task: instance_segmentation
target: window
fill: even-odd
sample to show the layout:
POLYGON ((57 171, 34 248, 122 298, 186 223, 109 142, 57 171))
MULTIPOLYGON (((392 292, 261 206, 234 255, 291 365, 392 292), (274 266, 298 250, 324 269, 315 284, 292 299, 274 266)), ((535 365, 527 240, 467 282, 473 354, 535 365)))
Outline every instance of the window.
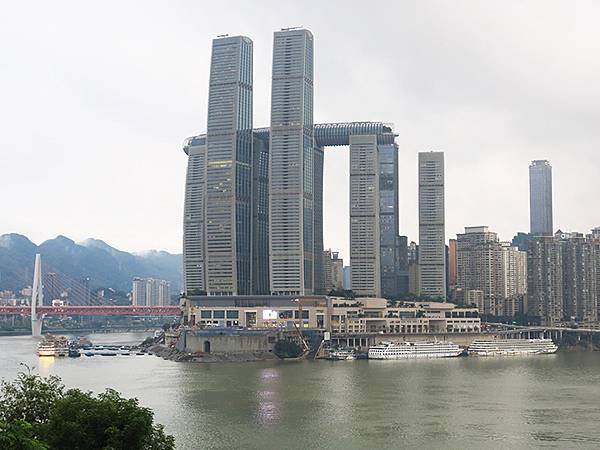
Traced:
POLYGON ((225 311, 223 310, 215 310, 213 314, 213 318, 218 319, 224 319, 225 317, 225 311))
POLYGON ((202 310, 201 313, 201 318, 205 319, 208 318, 212 318, 212 311, 210 310, 202 310))
POLYGON ((237 310, 228 310, 226 313, 228 319, 238 319, 239 317, 239 311, 237 310))

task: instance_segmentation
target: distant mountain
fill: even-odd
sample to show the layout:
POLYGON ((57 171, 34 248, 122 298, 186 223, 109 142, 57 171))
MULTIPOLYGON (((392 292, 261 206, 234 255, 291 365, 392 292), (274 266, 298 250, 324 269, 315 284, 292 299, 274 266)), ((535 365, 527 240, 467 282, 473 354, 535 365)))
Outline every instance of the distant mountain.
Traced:
POLYGON ((35 254, 41 253, 43 272, 57 272, 69 279, 76 280, 90 277, 90 287, 107 287, 127 291, 131 290, 132 278, 136 276, 164 279, 171 282, 171 292, 175 293, 181 289, 182 269, 182 255, 155 250, 134 254, 119 250, 98 239, 88 239, 78 244, 64 236, 58 236, 37 246, 26 237, 18 234, 0 234, 0 290, 17 290, 31 284, 35 254))

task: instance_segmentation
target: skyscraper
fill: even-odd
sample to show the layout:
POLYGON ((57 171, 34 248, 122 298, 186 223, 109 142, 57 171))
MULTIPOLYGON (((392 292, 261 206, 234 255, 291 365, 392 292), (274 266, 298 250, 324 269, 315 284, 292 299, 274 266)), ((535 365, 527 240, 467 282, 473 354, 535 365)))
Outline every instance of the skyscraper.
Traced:
POLYGON ((185 192, 183 230, 183 270, 184 292, 190 295, 197 295, 206 291, 205 274, 205 208, 206 186, 206 136, 189 138, 185 143, 184 149, 188 156, 188 161, 185 192))
POLYGON ((530 199, 530 232, 535 235, 553 235, 552 189, 552 168, 547 160, 534 160, 529 167, 530 199))
POLYGON ((269 200, 270 287, 271 293, 297 295, 311 294, 314 289, 314 177, 313 120, 313 37, 310 31, 302 29, 285 29, 274 34, 272 79, 269 179, 270 183, 269 200))
POLYGON ((210 294, 223 295, 251 294, 252 208, 251 200, 253 151, 252 116, 252 67, 253 47, 252 42, 248 37, 239 36, 213 39, 210 79, 206 144, 206 200, 205 207, 206 289, 210 294))
POLYGON ((420 294, 435 298, 439 297, 446 298, 445 216, 444 193, 444 152, 419 152, 419 280, 420 294))
POLYGON ((379 174, 379 154, 376 135, 351 135, 350 140, 350 260, 352 289, 357 296, 381 297, 380 227, 379 174))

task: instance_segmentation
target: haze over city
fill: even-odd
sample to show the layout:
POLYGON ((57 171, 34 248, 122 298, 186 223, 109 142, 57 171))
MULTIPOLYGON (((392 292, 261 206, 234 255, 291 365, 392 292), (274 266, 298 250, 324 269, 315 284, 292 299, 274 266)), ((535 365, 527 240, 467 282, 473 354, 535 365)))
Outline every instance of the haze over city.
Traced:
MULTIPOLYGON (((592 2, 544 2, 519 3, 411 2, 374 6, 358 2, 307 2, 283 5, 279 2, 159 3, 105 3, 85 6, 77 2, 10 4, 0 19, 0 40, 4 57, 0 65, 0 119, 4 125, 0 165, 5 169, 0 182, 4 203, 0 232, 20 232, 39 242, 61 233, 78 240, 94 236, 126 250, 162 249, 180 252, 186 162, 181 143, 185 137, 205 132, 211 40, 219 34, 246 35, 254 41, 254 126, 269 125, 272 39, 274 30, 299 24, 313 31, 315 42, 314 123, 371 120, 392 122, 400 137, 400 233, 417 241, 417 151, 440 150, 446 154, 446 237, 452 237, 467 225, 489 225, 505 239, 529 229, 527 169, 532 159, 549 159, 554 169, 554 229, 586 231, 599 224, 594 206, 600 189, 596 180, 600 134, 595 122, 600 115, 600 90, 598 86, 600 35, 595 26, 600 6, 592 2)), ((348 149, 327 148, 325 158, 324 244, 348 257, 348 149)))

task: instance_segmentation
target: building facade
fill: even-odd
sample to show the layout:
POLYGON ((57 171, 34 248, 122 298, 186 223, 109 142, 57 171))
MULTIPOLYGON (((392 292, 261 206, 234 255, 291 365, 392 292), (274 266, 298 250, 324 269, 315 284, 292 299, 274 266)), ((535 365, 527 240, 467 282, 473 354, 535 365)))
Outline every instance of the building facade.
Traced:
POLYGON ((379 182, 379 154, 376 135, 351 135, 350 140, 350 260, 352 289, 357 296, 374 297, 381 297, 380 221, 379 182))
POLYGON ((563 319, 563 285, 562 262, 562 247, 559 241, 552 236, 538 236, 529 242, 527 254, 528 286, 528 313, 531 318, 537 318, 542 325, 553 326, 560 325, 563 319))
POLYGON ((272 294, 287 295, 301 295, 312 294, 314 289, 314 191, 313 172, 314 168, 313 127, 313 36, 308 30, 292 29, 276 32, 274 36, 272 78, 269 180, 270 184, 269 197, 270 289, 272 294))
POLYGON ((131 297, 133 306, 165 306, 170 305, 170 284, 168 281, 158 279, 134 277, 132 284, 132 295, 131 297))
POLYGON ((535 235, 553 235, 552 189, 552 168, 547 160, 534 160, 529 167, 530 199, 530 232, 535 235))
POLYGON ((208 107, 206 143, 206 194, 205 207, 206 291, 214 295, 251 294, 251 226, 252 212, 251 201, 253 142, 252 127, 252 70, 253 44, 249 38, 241 36, 213 39, 208 107))
POLYGON ((419 184, 419 260, 420 294, 434 298, 446 299, 446 259, 445 236, 444 168, 444 152, 419 152, 419 172, 418 176, 419 184))

